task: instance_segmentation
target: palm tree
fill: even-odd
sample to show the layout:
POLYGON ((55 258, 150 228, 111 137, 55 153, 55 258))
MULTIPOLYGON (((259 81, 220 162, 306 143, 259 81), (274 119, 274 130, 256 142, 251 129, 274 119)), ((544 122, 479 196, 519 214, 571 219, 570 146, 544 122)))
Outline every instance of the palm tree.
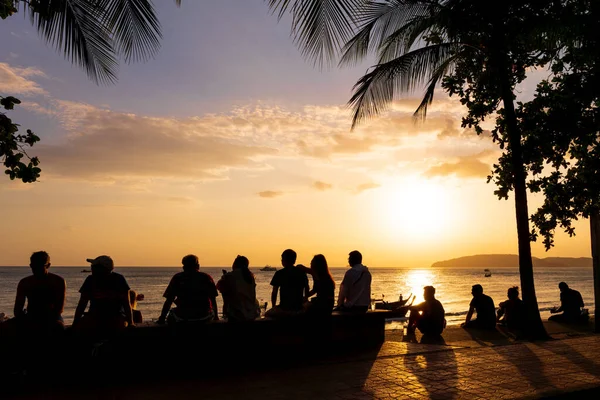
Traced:
MULTIPOLYGON (((114 83, 117 78, 118 58, 123 57, 126 62, 144 61, 153 56, 160 47, 161 31, 151 0, 14 0, 0 3, 0 15, 4 18, 18 12, 21 7, 28 12, 31 22, 45 41, 52 45, 72 63, 84 69, 91 80, 97 83, 114 83)), ((181 0, 175 0, 177 5, 181 5, 181 0)))
MULTIPOLYGON (((515 84, 524 79, 526 67, 542 62, 539 58, 543 52, 535 56, 534 37, 539 36, 537 18, 541 17, 540 9, 545 2, 509 0, 493 3, 471 0, 269 0, 269 7, 281 17, 287 13, 292 15, 292 33, 303 54, 322 66, 340 58, 340 65, 352 64, 365 59, 372 53, 376 54, 377 62, 356 84, 349 104, 353 110, 352 128, 364 120, 380 114, 401 94, 425 86, 425 95, 415 113, 416 117, 425 118, 427 109, 440 82, 451 95, 457 93, 469 111, 463 122, 464 126, 473 127, 480 133, 479 123, 502 106, 500 123, 494 133, 494 138, 509 149, 512 172, 507 179, 509 190, 514 188, 518 239, 520 276, 523 296, 531 323, 530 332, 533 337, 547 337, 540 316, 535 292, 531 251, 526 186, 520 133, 517 128, 513 92, 515 84)), ((506 197, 508 192, 500 192, 501 197, 506 197)))

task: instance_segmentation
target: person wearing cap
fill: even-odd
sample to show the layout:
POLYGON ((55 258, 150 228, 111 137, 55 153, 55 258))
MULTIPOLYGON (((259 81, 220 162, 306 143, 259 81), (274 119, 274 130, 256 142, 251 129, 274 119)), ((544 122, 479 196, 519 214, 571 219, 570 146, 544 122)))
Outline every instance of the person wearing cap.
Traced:
POLYGON ((92 274, 86 278, 79 291, 81 295, 74 315, 73 326, 77 329, 82 331, 108 333, 134 325, 129 296, 130 288, 126 280, 122 275, 115 272, 113 260, 109 256, 104 255, 91 259, 86 260, 91 263, 92 274), (84 315, 88 302, 90 306, 88 312, 84 315))
POLYGON ((167 322, 170 324, 177 323, 199 323, 208 322, 212 320, 218 320, 218 309, 216 301, 218 294, 215 284, 211 276, 199 270, 200 268, 198 257, 192 254, 186 256, 182 258, 183 271, 174 275, 171 280, 163 295, 165 299, 161 313, 157 322, 160 324, 167 322), (171 309, 173 303, 177 306, 171 309))
POLYGON ((551 321, 567 323, 584 322, 588 320, 589 316, 585 314, 582 314, 582 308, 585 306, 581 295, 579 291, 572 289, 564 282, 560 282, 559 285, 561 306, 557 308, 555 307, 550 310, 553 315, 548 318, 551 321))
POLYGON ((30 258, 30 267, 33 275, 24 278, 19 282, 14 306, 15 319, 20 327, 29 331, 42 329, 55 334, 64 328, 62 313, 64 308, 66 289, 66 284, 63 278, 48 271, 51 265, 48 253, 44 251, 33 252, 30 258))

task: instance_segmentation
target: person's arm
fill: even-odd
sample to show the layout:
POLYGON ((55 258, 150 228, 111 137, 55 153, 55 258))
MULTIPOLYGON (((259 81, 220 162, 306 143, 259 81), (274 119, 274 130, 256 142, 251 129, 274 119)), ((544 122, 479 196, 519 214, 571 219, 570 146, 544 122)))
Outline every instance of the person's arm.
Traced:
POLYGON ((312 270, 309 268, 301 264, 297 264, 296 267, 297 268, 304 272, 304 273, 312 275, 312 270))
POLYGON ((75 311, 73 322, 73 325, 76 325, 83 315, 90 299, 89 300, 89 296, 85 293, 81 293, 79 301, 75 311))
POLYGON ((57 307, 57 311, 59 315, 62 315, 64 309, 66 294, 66 281, 63 279, 61 283, 62 285, 62 289, 59 294, 57 307))
POLYGON ((19 282, 17 289, 16 297, 14 307, 14 316, 17 317, 24 315, 25 313, 24 309, 25 305, 26 297, 24 292, 23 283, 19 282))
POLYGON ((157 323, 161 324, 165 323, 168 312, 169 312, 174 300, 175 299, 171 297, 167 297, 163 305, 162 309, 161 314, 157 322, 157 323))
POLYGON ((505 311, 504 307, 504 303, 500 303, 499 305, 499 309, 498 309, 496 318, 496 322, 499 322, 502 316, 504 315, 505 311))
POLYGON ((274 308, 276 305, 278 293, 279 286, 273 286, 271 297, 272 308, 274 308))
POLYGON ((122 306, 124 310, 126 320, 128 324, 128 326, 135 326, 135 324, 133 320, 133 315, 131 307, 131 304, 129 300, 129 289, 126 293, 119 297, 122 304, 122 306))
POLYGON ((210 299, 212 307, 212 308, 214 311, 214 320, 217 321, 219 320, 218 311, 218 307, 216 299, 216 296, 212 296, 210 299))
POLYGON ((474 311, 474 307, 471 305, 469 308, 469 310, 466 316, 465 322, 462 325, 468 324, 470 321, 473 315, 474 311))
POLYGON ((304 293, 306 298, 310 297, 309 292, 310 294, 310 289, 308 279, 305 274, 305 276, 304 293))
POLYGON ((313 285, 313 289, 308 292, 307 297, 308 298, 309 298, 316 294, 317 292, 317 291, 314 287, 313 285))

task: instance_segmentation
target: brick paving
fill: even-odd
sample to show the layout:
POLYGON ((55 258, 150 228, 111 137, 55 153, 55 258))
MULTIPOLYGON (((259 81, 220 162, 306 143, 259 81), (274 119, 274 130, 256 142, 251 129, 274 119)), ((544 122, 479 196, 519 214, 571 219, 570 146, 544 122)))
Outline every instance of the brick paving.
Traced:
MULTIPOLYGON (((341 400, 386 399, 533 399, 600 387, 600 335, 587 334, 541 342, 514 342, 495 345, 479 340, 468 341, 461 338, 455 342, 463 345, 431 345, 388 340, 378 350, 353 356, 321 360, 316 364, 269 371, 252 371, 252 363, 247 364, 248 374, 206 379, 173 381, 118 388, 96 388, 85 393, 85 399, 255 399, 268 400, 291 399, 324 399, 341 400)), ((47 394, 35 398, 62 399, 82 398, 82 392, 65 392, 47 394)), ((463 334, 455 330, 455 336, 463 334)))

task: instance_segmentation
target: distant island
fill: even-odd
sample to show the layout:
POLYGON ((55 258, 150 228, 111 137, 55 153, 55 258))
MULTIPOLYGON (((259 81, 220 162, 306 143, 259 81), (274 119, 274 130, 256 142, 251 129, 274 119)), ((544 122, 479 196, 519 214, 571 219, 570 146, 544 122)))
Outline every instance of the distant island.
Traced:
MULTIPOLYGON (((510 254, 482 254, 462 257, 436 262, 431 265, 432 268, 487 268, 491 269, 498 268, 518 268, 518 255, 510 254)), ((592 268, 592 258, 586 257, 575 258, 571 257, 553 257, 541 258, 533 257, 533 261, 534 267, 555 267, 559 268, 578 267, 587 267, 592 268)))

